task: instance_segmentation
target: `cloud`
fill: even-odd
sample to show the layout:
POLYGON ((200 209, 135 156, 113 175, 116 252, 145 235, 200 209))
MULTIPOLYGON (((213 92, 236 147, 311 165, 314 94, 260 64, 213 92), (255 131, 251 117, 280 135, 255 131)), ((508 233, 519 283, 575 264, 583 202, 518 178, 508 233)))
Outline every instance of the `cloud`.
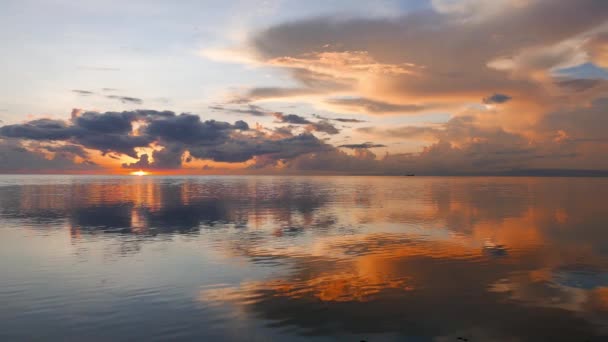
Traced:
POLYGON ((21 142, 13 139, 0 140, 0 172, 4 173, 15 172, 24 172, 28 173, 37 172, 84 171, 102 170, 100 167, 89 161, 78 163, 74 163, 74 155, 82 155, 86 160, 86 153, 78 147, 66 146, 49 147, 48 150, 58 153, 52 158, 48 158, 44 153, 34 150, 30 150, 24 147, 21 142))
POLYGON ((175 115, 151 121, 145 129, 145 135, 156 137, 163 142, 174 143, 212 145, 227 140, 231 132, 235 130, 249 130, 248 124, 242 120, 236 121, 234 125, 224 122, 212 120, 202 121, 198 115, 183 113, 179 115, 175 115))
POLYGON ((588 41, 586 47, 592 62, 604 68, 608 68, 608 32, 604 32, 593 37, 588 41))
MULTIPOLYGON (((530 1, 435 0, 431 8, 391 18, 354 18, 316 17, 274 25, 251 36, 247 48, 254 53, 256 64, 280 68, 297 84, 290 88, 253 88, 241 98, 251 101, 300 97, 315 106, 345 113, 412 115, 439 110, 450 112, 451 119, 443 124, 422 126, 364 127, 355 131, 380 139, 384 138, 422 141, 428 143, 425 149, 415 154, 392 155, 377 162, 366 161, 369 170, 388 172, 409 168, 426 172, 499 172, 515 168, 578 167, 608 167, 599 157, 607 149, 597 131, 606 126, 598 115, 598 100, 606 90, 603 80, 560 74, 560 70, 587 63, 605 67, 607 3, 595 0, 569 1, 534 0, 530 1), (501 106, 479 106, 480 98, 483 103, 501 106)), ((290 165, 343 169, 338 165, 325 161, 317 163, 311 159, 331 155, 340 161, 350 157, 333 150, 295 158, 290 165)))
POLYGON ((511 100, 513 98, 509 96, 504 94, 497 93, 490 96, 483 98, 482 102, 485 104, 500 104, 505 103, 511 100))
POLYGON ((494 174, 511 172, 515 170, 586 169, 608 169, 608 163, 603 157, 608 140, 604 137, 608 126, 605 114, 607 99, 598 99, 588 106, 552 112, 536 123, 534 141, 522 133, 505 130, 496 123, 490 125, 486 118, 495 115, 492 111, 462 113, 445 123, 428 126, 407 126, 384 128, 370 126, 356 129, 358 133, 380 138, 425 140, 432 142, 419 153, 398 154, 392 153, 379 158, 368 149, 387 146, 379 143, 356 143, 333 146, 318 138, 310 132, 336 133, 337 129, 326 120, 301 124, 300 128, 304 133, 294 134, 295 126, 284 126, 269 130, 253 129, 244 121, 228 122, 205 120, 194 114, 147 110, 97 113, 76 110, 71 120, 36 119, 22 124, 0 126, 0 135, 15 143, 22 153, 35 153, 25 157, 34 166, 34 161, 57 168, 54 164, 46 164, 36 156, 52 153, 55 160, 65 162, 67 167, 74 167, 75 158, 82 158, 81 168, 91 163, 89 151, 134 157, 136 161, 121 164, 126 168, 149 168, 172 169, 182 167, 193 159, 235 163, 248 162, 250 168, 259 168, 274 172, 288 171, 305 172, 341 172, 375 174, 401 174, 406 171, 420 174, 494 174), (137 150, 142 147, 153 148, 152 152, 138 155, 137 150), (340 148, 353 149, 355 154, 345 154, 340 148))
POLYGON ((362 149, 377 148, 386 147, 386 145, 380 144, 376 144, 369 142, 364 142, 366 143, 354 144, 346 144, 338 146, 338 147, 352 149, 362 149))
POLYGON ((23 124, 0 126, 0 135, 7 137, 37 140, 66 140, 77 133, 78 129, 77 127, 69 126, 65 121, 49 119, 36 119, 23 124))
POLYGON ((274 115, 277 120, 281 123, 287 123, 297 125, 308 125, 304 128, 310 132, 317 132, 326 133, 332 135, 338 134, 340 132, 334 125, 329 122, 329 120, 323 119, 317 122, 313 122, 301 116, 295 114, 291 114, 275 113, 274 115))
POLYGON ((402 127, 397 127, 385 129, 381 129, 376 127, 363 127, 355 129, 357 132, 378 137, 398 138, 406 140, 410 139, 415 140, 432 140, 436 141, 438 136, 442 133, 443 129, 442 127, 425 126, 400 126, 402 127))
POLYGON ((83 96, 87 96, 95 94, 94 92, 86 90, 75 89, 71 91, 79 95, 83 96))
POLYGON ((325 102, 333 107, 338 109, 341 111, 346 111, 373 114, 387 114, 396 113, 400 114, 407 113, 415 113, 430 109, 434 106, 428 105, 404 104, 396 104, 363 98, 335 98, 333 99, 327 99, 325 102))
MULTIPOLYGON (((244 162, 264 155, 266 160, 274 162, 303 154, 326 150, 330 147, 309 133, 293 135, 290 129, 281 136, 251 130, 246 122, 239 120, 233 124, 226 122, 211 120, 202 121, 198 115, 184 113, 177 115, 173 112, 146 110, 101 113, 93 112, 81 112, 77 110, 70 121, 43 119, 39 119, 24 123, 0 127, 0 135, 25 141, 37 141, 43 143, 54 143, 63 145, 46 145, 40 148, 48 152, 63 154, 70 153, 86 159, 88 155, 83 148, 99 151, 103 154, 127 155, 138 160, 134 162, 121 164, 126 168, 160 168, 165 169, 178 168, 193 158, 211 160, 219 162, 244 162), (156 146, 151 154, 142 154, 138 157, 137 148, 156 146), (138 125, 137 131, 134 125, 137 121, 138 125)), ((306 130, 334 134, 336 128, 323 122, 316 123, 308 122, 306 130)))
POLYGON ((126 104, 142 104, 143 102, 143 100, 139 98, 125 96, 111 95, 107 95, 106 98, 110 99, 114 99, 126 104))
MULTIPOLYGON (((127 112, 90 113, 75 111, 71 120, 39 119, 0 128, 0 135, 14 139, 79 146, 113 156, 125 155, 140 159, 125 166, 180 167, 193 158, 235 163, 246 162, 253 167, 293 170, 309 170, 347 172, 349 166, 355 171, 394 174, 406 170, 418 173, 478 173, 528 169, 573 168, 608 169, 605 119, 605 99, 608 83, 598 74, 606 64, 608 2, 596 0, 496 0, 435 0, 425 9, 389 17, 315 17, 275 24, 249 35, 244 46, 231 50, 234 55, 245 50, 249 56, 238 60, 284 73, 289 79, 276 86, 255 87, 235 94, 227 104, 209 107, 222 112, 276 118, 270 129, 257 125, 251 129, 245 121, 229 122, 205 120, 194 114, 127 112), (329 141, 344 128, 338 123, 360 123, 359 118, 339 118, 337 113, 393 115, 380 121, 383 126, 372 123, 347 134, 360 141, 391 142, 388 156, 378 158, 366 148, 342 149, 361 144, 330 145, 329 141), (257 101, 295 101, 335 113, 309 117, 266 110, 257 101), (421 122, 411 116, 439 110, 450 118, 445 123, 429 125, 403 125, 398 122, 421 122), (419 142, 426 146, 415 153, 392 152, 394 141, 419 142), (141 148, 147 152, 144 159, 141 148)), ((141 103, 141 99, 116 95, 110 98, 127 103, 141 103)))
POLYGON ((277 120, 282 123, 299 124, 312 124, 312 122, 300 116, 295 114, 291 114, 275 113, 274 115, 277 120))
POLYGON ((332 120, 345 123, 360 123, 367 122, 364 120, 349 118, 337 118, 333 119, 329 119, 332 120))
POLYGON ((560 87, 565 88, 565 89, 577 92, 581 92, 595 87, 605 82, 598 79, 560 79, 555 82, 560 87))
POLYGON ((351 118, 331 118, 325 117, 315 114, 313 114, 313 117, 323 120, 338 121, 338 122, 347 123, 360 123, 367 122, 367 121, 359 119, 351 118))
POLYGON ((208 148, 202 147, 194 147, 189 150, 191 155, 196 158, 203 159, 208 159, 221 162, 243 162, 251 159, 257 156, 265 156, 265 164, 270 164, 274 165, 278 160, 294 158, 299 155, 321 151, 331 148, 309 133, 303 133, 298 135, 282 139, 274 140, 267 139, 263 137, 250 137, 242 136, 208 148))
POLYGON ((66 144, 61 145, 57 145, 45 146, 43 148, 47 151, 55 153, 60 155, 66 158, 70 158, 72 159, 77 156, 85 160, 89 160, 89 154, 82 146, 76 145, 66 144))
POLYGON ((554 72, 560 68, 577 65, 592 60, 601 65, 605 42, 602 26, 608 15, 608 3, 594 0, 570 1, 514 1, 502 0, 490 3, 478 0, 455 1, 440 0, 433 2, 433 7, 390 18, 337 18, 329 16, 292 21, 272 26, 251 36, 246 48, 256 57, 256 64, 283 69, 298 84, 291 88, 254 88, 240 98, 249 101, 303 97, 317 106, 341 112, 375 114, 396 113, 421 113, 434 109, 457 110, 469 103, 477 103, 489 94, 506 94, 516 100, 508 105, 526 111, 531 122, 543 114, 541 110, 557 105, 554 96, 561 96, 561 90, 554 85, 554 72))
POLYGON ((213 106, 209 106, 210 109, 215 110, 227 112, 229 113, 244 114, 255 116, 265 116, 272 115, 276 112, 269 111, 259 106, 251 104, 248 104, 245 109, 239 108, 228 108, 224 106, 217 105, 213 106))
POLYGON ((297 97, 302 96, 319 94, 321 91, 310 88, 293 88, 271 87, 263 87, 261 88, 253 88, 246 92, 246 94, 238 96, 231 101, 231 103, 236 104, 247 104, 252 101, 276 99, 290 97, 297 97))
POLYGON ((306 128, 307 130, 312 131, 320 132, 332 135, 338 134, 340 131, 332 124, 327 120, 322 120, 315 123, 313 123, 309 124, 306 128))
MULTIPOLYGON (((608 103, 608 97, 604 97, 595 100, 588 106, 569 109, 564 109, 550 113, 544 117, 537 125, 536 130, 543 133, 549 138, 558 138, 558 142, 580 145, 587 145, 592 144, 586 148, 592 148, 597 153, 602 153, 602 147, 606 147, 608 143, 608 117, 607 113, 608 103), (593 144, 593 141, 600 144, 593 144)), ((587 151, 588 153, 593 151, 587 151)))
MULTIPOLYGON (((117 100, 124 104, 143 104, 143 100, 139 98, 127 96, 113 95, 106 95, 102 96, 108 99, 117 100)), ((86 90, 75 89, 71 91, 82 96, 86 96, 97 95, 95 92, 86 90)), ((102 88, 102 92, 112 92, 117 90, 113 88, 102 88)))

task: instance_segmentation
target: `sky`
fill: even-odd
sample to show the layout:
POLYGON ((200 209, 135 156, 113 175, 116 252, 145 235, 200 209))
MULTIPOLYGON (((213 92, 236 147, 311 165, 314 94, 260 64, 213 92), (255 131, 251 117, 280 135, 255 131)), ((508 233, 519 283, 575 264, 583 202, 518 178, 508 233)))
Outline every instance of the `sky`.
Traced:
POLYGON ((608 171, 608 91, 608 1, 599 0, 468 0, 290 1, 286 0, 228 1, 2 0, 0 4, 0 173, 97 173, 126 174, 139 170, 161 174, 295 173, 300 174, 544 174, 575 173, 582 170, 608 171))

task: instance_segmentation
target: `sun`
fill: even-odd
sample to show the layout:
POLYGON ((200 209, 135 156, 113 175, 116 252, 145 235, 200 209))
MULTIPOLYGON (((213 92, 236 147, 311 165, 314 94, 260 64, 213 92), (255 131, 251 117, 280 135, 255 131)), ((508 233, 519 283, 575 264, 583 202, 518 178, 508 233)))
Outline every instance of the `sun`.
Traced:
POLYGON ((142 170, 137 170, 139 171, 134 171, 130 173, 131 175, 138 176, 143 176, 148 175, 148 172, 146 172, 142 170))

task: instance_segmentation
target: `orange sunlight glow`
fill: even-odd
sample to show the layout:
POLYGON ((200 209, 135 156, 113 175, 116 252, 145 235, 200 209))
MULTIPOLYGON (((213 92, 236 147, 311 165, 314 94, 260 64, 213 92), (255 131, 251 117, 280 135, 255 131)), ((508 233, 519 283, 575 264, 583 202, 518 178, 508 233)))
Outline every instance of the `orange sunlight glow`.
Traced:
POLYGON ((136 176, 143 176, 148 175, 148 172, 146 172, 142 170, 137 170, 139 171, 134 171, 130 173, 131 175, 136 176))

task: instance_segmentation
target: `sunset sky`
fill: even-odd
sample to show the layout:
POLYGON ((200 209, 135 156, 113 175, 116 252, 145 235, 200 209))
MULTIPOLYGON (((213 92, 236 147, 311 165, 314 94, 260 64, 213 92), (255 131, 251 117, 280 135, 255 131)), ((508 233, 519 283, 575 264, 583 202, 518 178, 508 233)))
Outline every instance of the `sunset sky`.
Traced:
POLYGON ((444 0, 228 1, 4 0, 0 4, 0 173, 99 173, 126 174, 139 170, 155 173, 223 174, 227 173, 488 174, 567 172, 574 170, 608 170, 608 0, 444 0))

